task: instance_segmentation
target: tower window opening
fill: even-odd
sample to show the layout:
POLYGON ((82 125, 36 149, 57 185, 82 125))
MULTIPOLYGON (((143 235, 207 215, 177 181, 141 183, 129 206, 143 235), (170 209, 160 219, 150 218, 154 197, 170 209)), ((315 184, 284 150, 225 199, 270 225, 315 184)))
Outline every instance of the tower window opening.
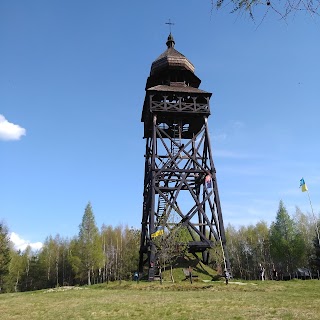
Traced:
POLYGON ((167 130, 169 127, 167 123, 160 123, 159 126, 160 129, 167 130))
POLYGON ((184 124, 182 128, 182 132, 187 132, 189 129, 189 124, 184 124))

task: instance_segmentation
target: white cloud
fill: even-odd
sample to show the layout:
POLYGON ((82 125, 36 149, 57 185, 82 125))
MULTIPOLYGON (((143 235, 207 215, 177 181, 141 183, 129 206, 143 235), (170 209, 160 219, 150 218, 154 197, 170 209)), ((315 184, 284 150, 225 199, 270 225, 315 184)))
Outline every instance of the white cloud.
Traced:
POLYGON ((22 136, 26 135, 26 130, 18 125, 10 122, 2 115, 0 113, 0 140, 19 140, 22 136))
POLYGON ((216 157, 231 158, 237 159, 242 158, 248 158, 248 156, 243 154, 239 154, 231 151, 218 149, 213 151, 213 155, 216 157))
POLYGON ((226 133, 223 133, 215 135, 212 136, 212 140, 216 142, 221 142, 226 140, 227 139, 227 135, 226 133))
POLYGON ((38 250, 42 248, 43 246, 44 245, 40 242, 31 243, 30 241, 23 239, 17 234, 13 232, 11 232, 10 237, 11 242, 13 243, 16 250, 20 250, 23 251, 28 247, 26 246, 30 246, 32 250, 38 250))
POLYGON ((255 159, 262 158, 264 157, 256 154, 252 155, 253 154, 240 153, 227 150, 223 149, 213 149, 213 156, 216 157, 226 158, 237 159, 255 159))
POLYGON ((230 138, 229 137, 239 133, 239 131, 240 131, 246 127, 245 123, 241 121, 235 120, 233 120, 229 122, 227 126, 224 130, 223 132, 218 133, 211 135, 212 141, 216 143, 218 143, 226 141, 227 139, 230 140, 230 138))
POLYGON ((222 209, 223 217, 225 225, 231 224, 233 226, 237 228, 243 226, 254 225, 261 221, 267 222, 269 226, 275 218, 278 206, 278 202, 271 200, 251 199, 241 204, 226 201, 222 203, 222 209))
POLYGON ((232 121, 231 124, 232 128, 236 130, 241 129, 245 127, 245 123, 241 121, 235 120, 236 121, 232 121))

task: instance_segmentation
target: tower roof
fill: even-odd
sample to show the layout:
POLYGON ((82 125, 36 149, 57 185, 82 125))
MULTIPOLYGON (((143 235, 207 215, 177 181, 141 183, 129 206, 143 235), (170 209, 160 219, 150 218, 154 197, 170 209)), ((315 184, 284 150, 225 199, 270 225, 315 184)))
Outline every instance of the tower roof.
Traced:
POLYGON ((152 64, 150 74, 151 76, 155 74, 164 69, 170 68, 184 70, 188 70, 194 73, 195 68, 193 64, 182 54, 179 52, 174 48, 175 42, 171 33, 170 33, 167 40, 166 44, 167 46, 167 50, 160 55, 152 64))

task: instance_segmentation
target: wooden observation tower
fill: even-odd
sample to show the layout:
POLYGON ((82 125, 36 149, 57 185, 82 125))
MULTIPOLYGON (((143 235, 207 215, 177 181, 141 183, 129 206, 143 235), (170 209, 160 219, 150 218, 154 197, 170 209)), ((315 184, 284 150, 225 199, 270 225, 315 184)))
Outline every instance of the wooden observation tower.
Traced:
POLYGON ((223 253, 225 271, 230 269, 229 261, 226 249, 225 233, 212 154, 207 120, 210 114, 209 100, 212 94, 199 89, 201 80, 195 75, 193 64, 183 55, 174 48, 175 42, 170 32, 166 43, 167 49, 152 64, 150 73, 146 85, 146 91, 141 120, 144 124, 144 138, 146 139, 142 221, 139 268, 140 273, 147 271, 149 280, 154 280, 157 256, 157 250, 154 240, 154 235, 160 234, 164 237, 182 227, 186 228, 190 234, 190 240, 187 244, 189 253, 199 253, 204 263, 209 263, 209 249, 220 245, 223 253))

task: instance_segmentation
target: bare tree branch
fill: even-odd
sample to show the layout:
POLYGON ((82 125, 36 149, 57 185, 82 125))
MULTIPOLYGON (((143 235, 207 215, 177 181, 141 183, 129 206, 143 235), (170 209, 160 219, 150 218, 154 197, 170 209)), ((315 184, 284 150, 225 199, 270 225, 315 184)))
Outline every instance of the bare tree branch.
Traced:
POLYGON ((291 14, 295 14, 299 12, 304 12, 309 14, 313 17, 319 15, 320 4, 320 0, 227 0, 211 0, 211 15, 214 9, 219 9, 227 7, 230 7, 230 13, 241 12, 249 15, 252 20, 255 20, 254 9, 262 6, 266 7, 262 20, 259 24, 260 25, 270 11, 274 11, 278 15, 284 20, 291 14))

